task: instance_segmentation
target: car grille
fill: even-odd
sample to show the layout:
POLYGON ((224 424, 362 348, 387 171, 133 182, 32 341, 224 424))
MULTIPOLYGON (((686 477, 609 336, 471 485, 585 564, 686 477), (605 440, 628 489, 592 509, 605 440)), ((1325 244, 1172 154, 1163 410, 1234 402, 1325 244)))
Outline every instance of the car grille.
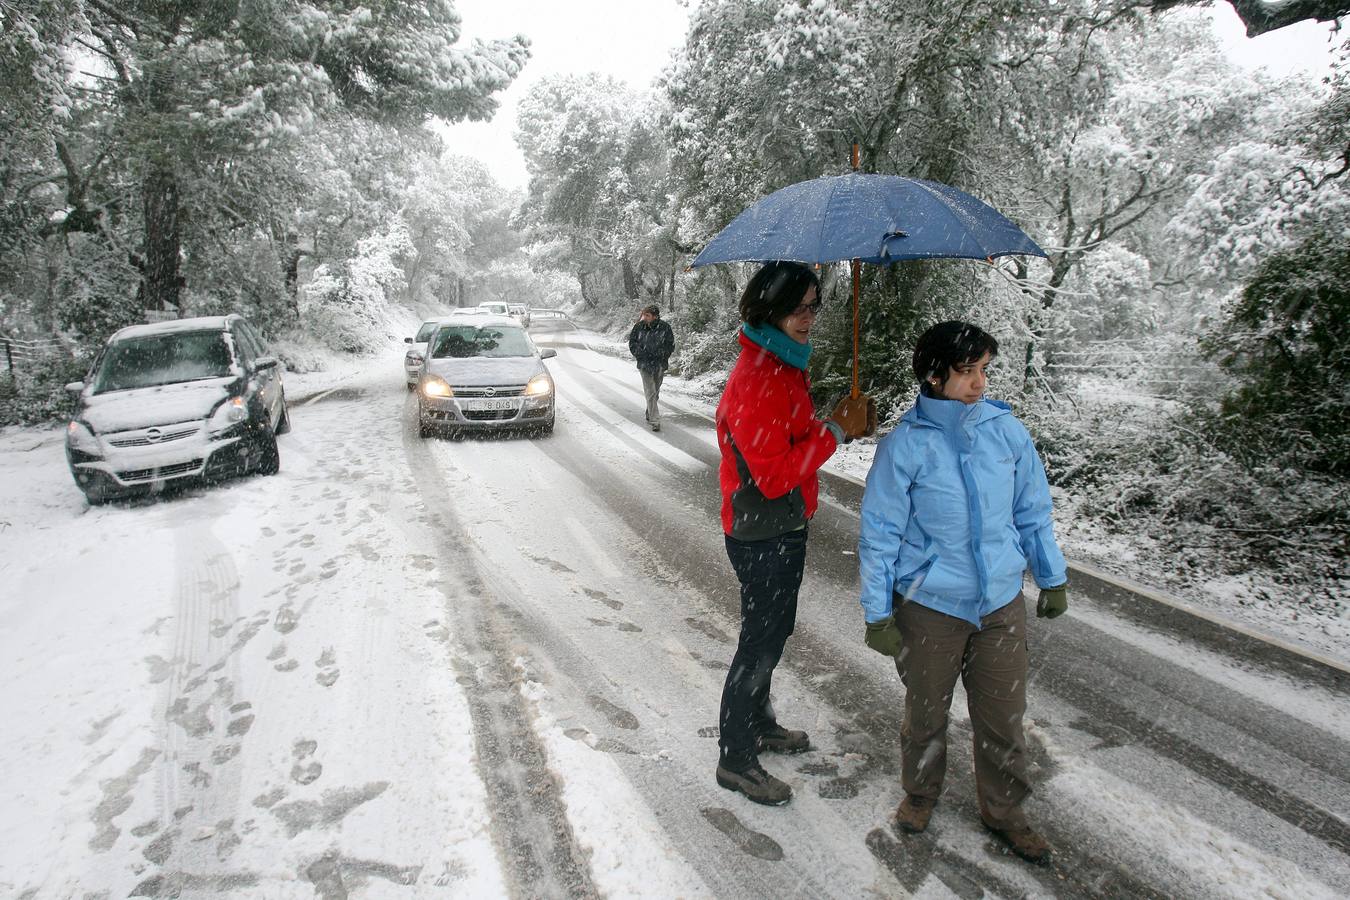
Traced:
POLYGON ((496 421, 512 419, 516 417, 518 410, 514 409, 506 410, 466 410, 461 413, 466 420, 473 421, 496 421))
POLYGON ((524 395, 525 387, 521 386, 497 386, 493 387, 485 386, 454 387, 454 397, 459 398, 508 397, 518 397, 524 395))
POLYGON ((117 477, 124 482, 136 482, 170 478, 193 473, 202 467, 202 459, 196 459, 187 462, 155 468, 121 471, 117 473, 117 477))
POLYGON ((198 432, 201 426, 198 422, 191 425, 175 428, 171 430, 147 429, 138 433, 131 433, 127 436, 108 439, 111 445, 117 447, 132 447, 158 445, 192 436, 198 432), (157 440, 150 440, 150 433, 156 431, 160 434, 157 440))

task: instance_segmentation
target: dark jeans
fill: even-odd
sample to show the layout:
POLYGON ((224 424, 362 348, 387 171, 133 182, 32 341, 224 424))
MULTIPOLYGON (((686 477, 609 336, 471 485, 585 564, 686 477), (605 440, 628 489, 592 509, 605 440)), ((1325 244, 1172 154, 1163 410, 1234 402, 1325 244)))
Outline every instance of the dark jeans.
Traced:
POLYGON ((728 556, 740 583, 741 623, 739 642, 725 681, 719 719, 720 765, 740 772, 757 761, 756 737, 777 725, 770 700, 771 678, 795 623, 798 593, 803 576, 808 531, 804 528, 770 539, 744 542, 728 536, 725 540, 728 556))

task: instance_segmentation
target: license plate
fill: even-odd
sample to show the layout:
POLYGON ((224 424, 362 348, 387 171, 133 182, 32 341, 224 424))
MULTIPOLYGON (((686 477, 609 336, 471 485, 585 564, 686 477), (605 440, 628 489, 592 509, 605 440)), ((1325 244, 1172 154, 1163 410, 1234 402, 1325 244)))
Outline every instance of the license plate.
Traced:
POLYGON ((502 411, 516 409, 516 400, 502 398, 500 399, 468 399, 461 401, 465 409, 479 411, 502 411))

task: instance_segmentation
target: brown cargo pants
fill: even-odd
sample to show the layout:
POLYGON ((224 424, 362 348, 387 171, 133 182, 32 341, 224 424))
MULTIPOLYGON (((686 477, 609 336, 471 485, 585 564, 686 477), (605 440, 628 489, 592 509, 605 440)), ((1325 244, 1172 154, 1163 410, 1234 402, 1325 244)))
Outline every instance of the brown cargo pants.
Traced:
POLYGON ((1018 828, 1027 826, 1020 805, 1030 789, 1027 779, 1023 726, 1028 668, 1025 601, 1020 593, 1012 602, 983 618, 981 628, 913 602, 897 603, 894 614, 904 642, 895 664, 907 691, 901 737, 903 789, 908 793, 936 800, 940 795, 946 768, 948 719, 956 680, 959 674, 966 691, 973 734, 975 776, 981 814, 987 824, 1000 828, 1018 828))

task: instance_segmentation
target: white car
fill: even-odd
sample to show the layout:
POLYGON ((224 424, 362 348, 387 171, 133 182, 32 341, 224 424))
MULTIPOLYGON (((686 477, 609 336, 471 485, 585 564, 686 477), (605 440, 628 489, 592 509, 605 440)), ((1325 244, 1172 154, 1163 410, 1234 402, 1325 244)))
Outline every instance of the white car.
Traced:
POLYGON ((410 391, 415 389, 423 369, 425 358, 427 343, 437 324, 444 320, 444 316, 427 320, 420 325, 414 337, 405 337, 404 342, 410 346, 405 354, 404 364, 407 388, 410 391))
POLYGON ((504 302, 491 301, 479 304, 479 309, 494 315, 506 316, 510 316, 510 310, 508 304, 504 302))
POLYGON ((173 320, 125 328, 113 335, 94 362, 86 379, 65 386, 77 399, 77 410, 67 429, 66 454, 72 476, 91 504, 158 489, 171 481, 196 478, 210 481, 254 470, 269 475, 277 472, 280 464, 276 436, 290 430, 279 359, 267 353, 257 333, 238 315, 173 320))

